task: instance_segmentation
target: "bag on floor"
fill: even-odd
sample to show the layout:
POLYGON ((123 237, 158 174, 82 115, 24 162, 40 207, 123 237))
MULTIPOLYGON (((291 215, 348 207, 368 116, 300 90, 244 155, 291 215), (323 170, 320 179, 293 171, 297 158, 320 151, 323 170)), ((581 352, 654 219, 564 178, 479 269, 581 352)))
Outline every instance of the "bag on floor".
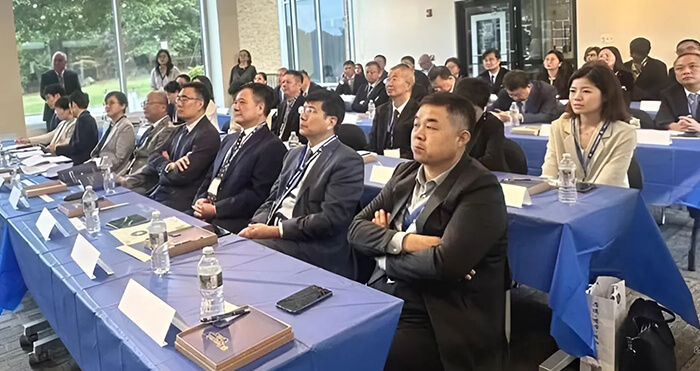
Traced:
POLYGON ((655 301, 639 298, 632 305, 621 330, 625 337, 624 349, 621 354, 620 371, 635 371, 639 370, 652 371, 676 371, 676 360, 674 351, 675 341, 668 324, 674 321, 676 317, 670 310, 658 305, 655 301), (670 319, 664 319, 664 312, 668 315, 670 319))
POLYGON ((596 281, 587 291, 587 297, 597 348, 597 358, 589 357, 580 358, 580 371, 615 371, 619 358, 618 354, 623 345, 619 330, 624 321, 626 313, 626 290, 625 281, 612 277, 598 277, 596 281))

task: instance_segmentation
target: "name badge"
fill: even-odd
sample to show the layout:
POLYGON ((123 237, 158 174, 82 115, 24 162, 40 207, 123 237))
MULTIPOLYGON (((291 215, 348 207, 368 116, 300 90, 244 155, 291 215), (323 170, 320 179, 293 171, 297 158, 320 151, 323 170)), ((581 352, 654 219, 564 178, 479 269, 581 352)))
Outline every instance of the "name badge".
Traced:
POLYGON ((211 201, 215 201, 218 191, 219 188, 222 180, 218 177, 215 177, 211 182, 207 192, 211 201))

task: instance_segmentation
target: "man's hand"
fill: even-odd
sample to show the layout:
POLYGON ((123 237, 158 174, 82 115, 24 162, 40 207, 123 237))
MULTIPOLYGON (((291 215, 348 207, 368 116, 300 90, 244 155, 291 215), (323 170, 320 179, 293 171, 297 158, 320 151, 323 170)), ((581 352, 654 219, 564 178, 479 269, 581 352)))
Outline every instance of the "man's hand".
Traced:
POLYGON ((437 246, 442 242, 440 237, 420 235, 418 234, 409 233, 404 237, 402 246, 402 250, 408 253, 412 252, 416 252, 426 250, 432 247, 437 246))
POLYGON ((208 200, 204 199, 198 199, 192 207, 194 211, 194 216, 201 219, 206 220, 210 220, 216 217, 216 209, 215 205, 208 200))
POLYGON ((681 131, 690 132, 700 132, 700 123, 699 123, 691 116, 684 116, 679 118, 678 124, 680 125, 681 129, 681 131))
POLYGON ((180 172, 183 172, 187 170, 190 164, 190 162, 188 156, 184 156, 176 161, 174 163, 177 168, 180 172))
POLYGON ((373 220, 372 218, 372 223, 373 223, 382 228, 390 229, 389 222, 391 219, 391 215, 390 213, 386 213, 383 209, 379 209, 381 210, 376 211, 373 220))
POLYGON ((499 120, 500 120, 505 123, 511 121, 511 119, 510 112, 492 112, 495 116, 499 118, 499 120))
POLYGON ((279 227, 275 226, 270 226, 260 223, 252 224, 247 227, 241 231, 238 235, 245 238, 250 239, 273 239, 280 238, 280 234, 279 227))
POLYGON ((680 123, 676 122, 669 124, 669 130, 678 131, 684 131, 680 123))
POLYGON ((465 277, 466 280, 471 280, 476 273, 476 271, 472 269, 469 274, 468 273, 465 277))
POLYGON ((167 161, 171 161, 169 155, 167 151, 162 151, 161 154, 167 161))

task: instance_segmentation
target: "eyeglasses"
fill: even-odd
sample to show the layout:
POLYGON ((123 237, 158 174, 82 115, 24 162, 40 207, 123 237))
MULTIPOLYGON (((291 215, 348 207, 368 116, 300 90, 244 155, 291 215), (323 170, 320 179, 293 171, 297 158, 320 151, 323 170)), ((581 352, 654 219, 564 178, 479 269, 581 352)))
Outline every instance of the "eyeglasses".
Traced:
POLYGON ((160 104, 164 105, 167 103, 159 102, 155 102, 143 101, 141 105, 142 107, 143 108, 144 108, 149 105, 154 104, 160 104))
POLYGON ((300 108, 299 106, 298 112, 300 115, 304 114, 308 115, 309 114, 313 114, 317 113, 317 112, 315 108, 311 106, 301 106, 300 108))
POLYGON ((176 98, 176 102, 180 102, 185 103, 191 100, 203 100, 200 98, 194 98, 183 95, 178 95, 176 98))

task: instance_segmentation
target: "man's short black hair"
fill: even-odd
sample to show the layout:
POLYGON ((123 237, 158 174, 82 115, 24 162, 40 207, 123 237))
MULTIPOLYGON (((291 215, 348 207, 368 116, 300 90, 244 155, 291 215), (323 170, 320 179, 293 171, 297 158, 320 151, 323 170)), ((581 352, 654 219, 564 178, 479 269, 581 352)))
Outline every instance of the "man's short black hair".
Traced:
POLYGON ((298 71, 306 78, 309 78, 309 75, 307 71, 302 69, 303 70, 298 71))
POLYGON ((70 100, 68 97, 64 96, 62 96, 55 102, 54 106, 60 108, 64 110, 68 110, 70 106, 70 100))
POLYGON ((343 67, 350 65, 351 66, 354 68, 355 64, 352 60, 348 60, 344 62, 343 67))
POLYGON ((375 66, 378 70, 381 70, 380 64, 375 61, 371 61, 367 63, 366 62, 365 68, 367 68, 371 66, 375 66))
POLYGON ((177 80, 178 78, 182 78, 183 79, 187 82, 191 82, 191 79, 189 75, 187 74, 181 74, 177 76, 176 79, 177 80))
POLYGON ((211 99, 211 95, 209 90, 206 85, 200 82, 194 81, 196 82, 191 82, 182 86, 183 91, 186 88, 191 88, 195 90, 196 98, 200 99, 204 102, 203 109, 205 111, 211 99))
POLYGON ((484 109, 488 104, 489 98, 491 93, 491 89, 487 82, 481 79, 473 78, 462 78, 457 84, 453 93, 470 101, 475 105, 484 109))
POLYGON ((490 48, 490 49, 485 50, 482 55, 482 60, 487 58, 486 57, 490 54, 494 54, 495 58, 500 60, 501 59, 501 55, 499 50, 494 48, 490 48))
POLYGON ((472 131, 475 121, 476 115, 473 103, 458 95, 445 92, 439 92, 427 96, 422 100, 420 106, 424 106, 428 105, 446 108, 448 114, 452 125, 460 130, 472 131))
POLYGON ((430 70, 428 77, 430 82, 433 82, 439 77, 444 80, 448 79, 452 76, 451 73, 447 67, 443 66, 437 66, 430 70))
POLYGON ((379 54, 375 56, 374 59, 380 58, 381 59, 385 62, 386 65, 386 57, 383 55, 379 54))
POLYGON ((636 38, 630 42, 630 50, 632 53, 639 54, 647 57, 650 52, 651 48, 651 44, 649 40, 640 36, 639 38, 636 38))
POLYGON ((525 72, 521 70, 512 70, 505 75, 503 81, 504 88, 509 91, 514 91, 521 88, 527 88, 530 84, 530 79, 529 75, 525 72))
POLYGON ((89 98, 88 94, 87 94, 81 90, 77 90, 70 94, 70 102, 73 103, 81 109, 87 109, 89 105, 89 98))
POLYGON ((119 91, 110 91, 105 97, 105 104, 109 98, 113 97, 117 99, 118 103, 125 106, 125 111, 127 107, 128 109, 128 100, 125 94, 119 91))
POLYGON ((52 96, 56 95, 65 96, 66 92, 64 88, 61 84, 55 83, 57 84, 51 84, 45 87, 44 90, 44 95, 52 95, 52 96))
POLYGON ((336 92, 324 89, 319 89, 310 93, 309 93, 304 102, 322 102, 321 108, 325 116, 337 117, 337 122, 333 130, 337 133, 345 117, 345 105, 343 100, 336 92))
POLYGON ((246 89, 250 90, 254 98, 256 104, 264 103, 264 115, 268 116, 271 110, 274 103, 274 90, 270 87, 264 84, 257 83, 253 82, 250 82, 245 84, 231 94, 234 99, 239 92, 246 89))
POLYGON ((401 61, 407 60, 410 61, 415 67, 415 60, 412 56, 408 55, 401 57, 401 61))
POLYGON ((289 70, 283 75, 291 75, 295 77, 301 85, 304 81, 304 77, 303 74, 298 71, 294 70, 289 70))
POLYGON ((170 93, 178 93, 181 89, 180 85, 175 81, 170 81, 163 88, 165 92, 170 93))

